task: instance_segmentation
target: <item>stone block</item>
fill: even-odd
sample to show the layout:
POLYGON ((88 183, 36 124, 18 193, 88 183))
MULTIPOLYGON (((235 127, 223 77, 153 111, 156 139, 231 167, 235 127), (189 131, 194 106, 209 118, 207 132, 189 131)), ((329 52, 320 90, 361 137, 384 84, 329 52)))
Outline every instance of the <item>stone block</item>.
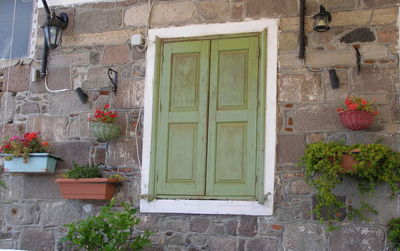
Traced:
POLYGON ((236 240, 228 237, 219 237, 209 236, 207 241, 209 248, 210 246, 210 251, 231 250, 235 250, 236 246, 236 240))
POLYGON ((361 47, 361 51, 364 59, 378 59, 385 58, 389 56, 388 48, 386 46, 378 45, 364 45, 361 47))
POLYGON ((378 30, 378 41, 381 43, 387 43, 391 42, 393 43, 397 41, 399 36, 398 29, 399 28, 386 28, 378 30))
POLYGON ((124 91, 120 91, 116 93, 114 101, 114 107, 117 108, 139 108, 143 102, 144 90, 144 81, 142 80, 121 80, 118 87, 119 89, 124 91))
POLYGON ((331 44, 334 37, 334 32, 331 28, 329 31, 325 32, 314 32, 310 34, 310 39, 308 40, 311 45, 312 43, 312 47, 316 47, 325 45, 329 45, 331 44))
POLYGON ((14 241, 10 240, 4 240, 6 241, 0 240, 0 248, 5 249, 12 249, 14 246, 14 241))
POLYGON ((56 116, 36 116, 34 117, 29 117, 27 121, 26 130, 29 131, 35 131, 40 132, 40 136, 41 136, 43 140, 54 142, 55 141, 61 141, 65 140, 66 133, 66 129, 68 121, 66 117, 56 116))
POLYGON ((371 19, 372 14, 372 10, 355 10, 357 11, 336 12, 331 13, 332 15, 332 20, 330 24, 331 27, 347 26, 350 24, 353 26, 365 26, 369 24, 371 19))
POLYGON ((280 69, 285 68, 300 67, 303 65, 302 60, 299 59, 297 53, 282 53, 278 55, 278 61, 279 67, 280 69))
POLYGON ((84 112, 88 112, 90 111, 89 106, 88 104, 82 104, 80 100, 75 91, 69 91, 65 92, 57 93, 52 93, 49 100, 49 107, 50 105, 49 113, 52 114, 64 114, 71 113, 84 112))
POLYGON ((388 25, 396 23, 397 19, 397 8, 386 8, 384 9, 374 9, 373 11, 371 23, 373 25, 388 25))
POLYGON ((299 162, 299 158, 303 155, 305 147, 305 135, 301 134, 296 134, 294 135, 279 135, 278 138, 277 155, 277 159, 278 163, 297 163, 299 162))
POLYGON ((358 1, 350 0, 337 0, 333 1, 329 0, 306 0, 306 7, 307 5, 306 11, 306 15, 315 15, 319 10, 319 5, 321 4, 329 11, 341 10, 345 10, 352 9, 356 7, 356 2, 358 1))
POLYGON ((279 28, 282 31, 298 31, 299 27, 299 18, 297 17, 285 17, 280 19, 279 28))
POLYGON ((323 101, 323 95, 320 94, 323 93, 321 78, 320 74, 316 73, 307 73, 301 74, 288 74, 282 73, 278 75, 278 100, 285 102, 318 102, 323 101))
POLYGON ((290 189, 289 191, 290 195, 308 195, 311 193, 312 189, 305 181, 304 179, 297 179, 290 182, 290 189))
POLYGON ((38 213, 38 206, 33 203, 27 202, 23 202, 25 203, 12 204, 8 207, 7 212, 6 220, 7 224, 12 225, 26 225, 33 224, 38 213))
POLYGON ((152 214, 148 214, 150 215, 137 215, 139 216, 141 221, 139 225, 138 224, 137 229, 142 231, 146 230, 151 231, 159 231, 160 227, 160 218, 158 215, 152 214))
POLYGON ((8 123, 6 124, 1 125, 2 129, 3 129, 4 126, 4 135, 2 131, 2 134, 3 138, 6 138, 14 136, 20 136, 24 134, 25 132, 25 125, 23 124, 12 123, 8 123))
MULTIPOLYGON (((237 236, 238 234, 238 227, 239 223, 237 219, 231 219, 224 221, 225 233, 225 234, 233 236, 237 236)), ((243 221, 240 222, 240 223, 242 235, 247 233, 250 232, 250 236, 254 231, 256 234, 257 230, 257 226, 253 227, 253 226, 246 227, 245 224, 242 224, 243 221), (252 230, 255 229, 255 231, 252 230), (247 231, 248 230, 250 231, 247 231)))
POLYGON ((40 207, 41 211, 39 224, 46 227, 53 226, 63 225, 69 223, 74 222, 80 219, 82 214, 82 208, 79 202, 75 201, 67 200, 59 201, 44 202, 40 203, 40 207))
POLYGON ((151 24, 154 25, 168 26, 168 25, 176 23, 185 23, 192 19, 196 10, 196 6, 194 2, 188 1, 184 1, 182 2, 162 2, 153 6, 151 17, 151 24))
POLYGON ((189 229, 189 225, 186 217, 170 217, 166 218, 162 218, 160 221, 160 230, 165 231, 174 231, 186 233, 189 229))
POLYGON ((0 201, 5 203, 9 202, 18 201, 22 198, 22 177, 24 176, 7 176, 9 177, 4 177, 1 179, 5 182, 6 186, 6 189, 0 189, 0 201))
POLYGON ((100 9, 82 8, 78 10, 75 22, 76 24, 75 29, 77 33, 87 33, 119 29, 122 24, 122 11, 118 9, 100 9))
MULTIPOLYGON (((198 246, 204 246, 206 244, 207 238, 205 235, 193 234, 189 234, 186 238, 186 242, 190 242, 188 243, 198 246)), ((200 249, 193 249, 196 250, 202 250, 200 249)))
POLYGON ((104 65, 116 65, 128 63, 131 59, 129 47, 128 45, 115 45, 117 46, 112 46, 106 47, 101 63, 104 65))
POLYGON ((198 3, 197 8, 199 16, 205 21, 225 21, 229 19, 229 15, 230 5, 228 0, 218 0, 216 1, 202 1, 198 3))
POLYGON ((23 103, 20 107, 20 111, 19 113, 23 115, 36 114, 40 113, 40 108, 38 104, 39 103, 28 102, 27 103, 23 103))
MULTIPOLYGON (((109 143, 109 148, 107 157, 106 161, 106 165, 122 167, 132 167, 138 164, 138 156, 140 159, 141 153, 140 149, 138 154, 136 150, 138 146, 135 145, 135 141, 131 139, 122 138, 120 139, 114 140, 109 143)), ((141 143, 140 141, 139 139, 139 143, 141 143)))
MULTIPOLYGON (((324 250, 327 243, 327 241, 323 226, 321 224, 310 222, 296 222, 285 225, 283 236, 282 244, 286 251, 300 251, 298 250, 317 251, 324 250)), ((337 249, 331 249, 336 250, 337 249)))
POLYGON ((279 250, 280 245, 279 244, 279 239, 277 238, 261 238, 257 237, 259 238, 250 239, 246 241, 244 247, 245 247, 245 251, 262 250, 271 251, 275 250, 279 250))
MULTIPOLYGON (((109 31, 94 33, 78 34, 63 36, 63 47, 78 47, 98 45, 104 45, 123 44, 127 43, 132 35, 138 33, 138 30, 117 30, 109 31)), ((37 43, 40 43, 39 39, 37 43)))
POLYGON ((55 246, 54 234, 53 231, 49 230, 45 230, 40 228, 24 228, 21 230, 20 237, 20 244, 19 248, 25 250, 54 250, 55 246))
POLYGON ((350 250, 355 251, 367 251, 384 250, 385 240, 385 232, 383 229, 376 227, 348 226, 350 227, 344 227, 339 230, 336 230, 330 233, 330 240, 329 242, 330 250, 341 251, 346 251, 350 250))
POLYGON ((395 6, 400 2, 397 0, 363 0, 364 3, 367 8, 374 8, 378 7, 379 8, 383 6, 395 6))
POLYGON ((354 50, 338 50, 334 51, 320 51, 306 52, 305 59, 306 57, 306 64, 310 66, 321 67, 330 67, 336 65, 348 65, 353 66, 357 63, 356 62, 354 54, 354 50))
POLYGON ((11 92, 4 92, 1 97, 0 110, 0 115, 1 113, 0 119, 0 123, 12 123, 14 119, 16 107, 15 96, 15 94, 11 92))
MULTIPOLYGON (((50 175, 42 175, 27 175, 23 176, 22 195, 22 199, 52 199, 61 198, 58 185, 53 181, 57 178, 53 175, 49 176, 50 175)), ((57 162, 60 163, 60 161, 57 162)))
POLYGON ((247 12, 248 16, 252 17, 256 16, 271 17, 292 16, 296 16, 298 11, 298 2, 296 1, 284 0, 280 1, 270 0, 249 0, 247 3, 247 12))
POLYGON ((192 232, 205 233, 208 228, 210 224, 210 219, 205 217, 193 217, 189 222, 189 230, 192 232))
POLYGON ((398 66, 394 65, 381 66, 375 65, 363 65, 361 69, 362 74, 358 75, 355 69, 353 72, 353 81, 354 83, 352 92, 371 93, 394 93, 399 82, 399 70, 398 66))
POLYGON ((79 65, 86 65, 90 63, 90 53, 86 51, 87 52, 73 53, 65 53, 61 54, 51 55, 49 59, 51 63, 51 65, 62 66, 79 65))
POLYGON ((307 132, 318 131, 335 130, 343 128, 338 118, 336 108, 337 110, 337 105, 331 105, 321 104, 319 105, 308 105, 296 108, 293 115, 293 122, 294 120, 293 129, 296 131, 309 131, 307 132))
POLYGON ((248 237, 252 237, 256 235, 257 233, 257 217, 249 216, 242 216, 239 223, 238 230, 238 234, 239 236, 248 237))
POLYGON ((181 233, 173 233, 173 234, 168 237, 167 236, 166 245, 168 246, 168 250, 174 250, 173 247, 181 247, 176 249, 177 250, 179 250, 179 249, 188 245, 186 242, 185 237, 185 235, 181 233))
POLYGON ((146 25, 148 16, 149 7, 146 3, 145 5, 133 6, 125 10, 124 19, 124 24, 127 26, 136 26, 138 27, 146 25))
POLYGON ((345 99, 348 95, 349 79, 347 70, 336 69, 336 73, 339 80, 339 88, 333 89, 332 88, 328 70, 323 72, 323 84, 325 92, 325 98, 327 102, 334 102, 343 103, 345 99))
MULTIPOLYGON (((68 66, 60 67, 54 64, 53 64, 48 67, 47 78, 47 83, 48 87, 50 90, 71 89, 73 88, 71 80, 71 70, 69 64, 68 66)), ((44 79, 42 79, 39 84, 43 86, 44 86, 44 79)))
POLYGON ((230 14, 231 19, 236 20, 241 20, 243 16, 244 8, 242 4, 234 4, 234 2, 231 6, 231 16, 230 14))
POLYGON ((54 143, 52 146, 52 153, 60 157, 64 162, 57 161, 57 168, 71 168, 73 161, 80 165, 88 164, 90 156, 90 149, 93 143, 86 141, 66 141, 64 142, 54 143))
POLYGON ((4 80, 6 81, 3 85, 3 90, 9 92, 20 92, 28 90, 29 88, 30 67, 27 65, 16 65, 18 66, 14 66, 9 69, 4 69, 4 80))
POLYGON ((298 34, 294 32, 282 32, 281 34, 280 32, 279 43, 279 50, 282 51, 288 51, 297 50, 298 48, 298 34))

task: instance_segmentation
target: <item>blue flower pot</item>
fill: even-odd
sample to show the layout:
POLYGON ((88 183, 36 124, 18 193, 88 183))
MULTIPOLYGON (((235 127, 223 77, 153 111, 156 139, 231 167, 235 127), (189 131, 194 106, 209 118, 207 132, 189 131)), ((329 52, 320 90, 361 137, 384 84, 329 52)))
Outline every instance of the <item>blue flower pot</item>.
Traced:
POLYGON ((28 163, 24 163, 23 157, 14 158, 11 160, 4 160, 4 168, 6 172, 13 173, 54 173, 57 160, 61 160, 57 157, 53 156, 48 153, 29 153, 28 163))

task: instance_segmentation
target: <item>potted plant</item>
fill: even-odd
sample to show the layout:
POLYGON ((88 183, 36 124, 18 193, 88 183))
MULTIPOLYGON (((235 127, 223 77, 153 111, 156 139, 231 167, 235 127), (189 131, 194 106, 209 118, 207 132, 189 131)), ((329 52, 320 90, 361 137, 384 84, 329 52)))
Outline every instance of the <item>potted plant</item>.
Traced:
POLYGON ((4 168, 6 172, 25 173, 54 173, 56 162, 60 158, 49 154, 50 150, 50 146, 48 142, 41 140, 38 132, 27 132, 22 137, 16 136, 3 140, 0 149, 1 154, 4 160, 4 168))
MULTIPOLYGON (((319 142, 307 145, 305 152, 302 158, 302 163, 305 167, 305 177, 308 183, 316 188, 316 194, 317 204, 314 211, 316 216, 321 220, 334 221, 339 219, 338 214, 346 205, 336 197, 332 191, 336 186, 342 182, 343 177, 349 176, 355 179, 359 183, 360 192, 371 194, 374 192, 375 185, 379 183, 387 183, 390 187, 393 195, 399 192, 398 184, 400 181, 400 153, 394 151, 388 147, 380 144, 357 144, 348 146, 337 142, 319 142), (343 156, 350 155, 354 162, 346 169, 343 168, 343 156), (322 211, 329 212, 328 216, 322 217, 322 211)), ((374 211, 370 205, 363 203, 362 208, 351 208, 350 217, 357 215, 365 220, 362 210, 374 211)))
POLYGON ((64 178, 59 178, 54 181, 59 184, 62 196, 67 199, 85 199, 106 200, 110 200, 113 196, 115 192, 115 188, 116 184, 120 182, 122 177, 120 176, 116 177, 116 176, 108 178, 101 178, 101 174, 98 166, 84 165, 79 165, 74 163, 72 168, 65 174, 64 173, 64 178))
POLYGON ((373 105, 373 103, 361 98, 352 96, 354 97, 347 97, 345 101, 346 108, 341 107, 337 109, 338 111, 338 115, 342 124, 347 128, 351 130, 362 130, 370 126, 374 120, 374 116, 378 114, 373 105))
POLYGON ((87 250, 97 251, 98 250, 122 251, 131 250, 140 250, 151 244, 149 231, 144 231, 144 233, 135 231, 135 226, 140 224, 140 219, 135 216, 137 210, 127 203, 122 202, 123 210, 112 210, 115 205, 115 200, 113 199, 108 206, 102 207, 98 215, 89 217, 80 221, 66 225, 68 228, 68 232, 66 236, 60 240, 68 243, 75 248, 83 248, 87 250))
POLYGON ((388 227, 388 232, 387 236, 389 241, 391 241, 393 245, 396 250, 400 250, 400 219, 399 217, 397 218, 393 218, 389 221, 387 225, 388 227))
POLYGON ((105 142, 113 139, 119 136, 120 132, 120 128, 117 124, 118 118, 118 114, 114 111, 109 109, 111 105, 107 104, 101 109, 96 109, 94 116, 89 118, 91 131, 93 135, 97 138, 97 140, 101 142, 105 142))

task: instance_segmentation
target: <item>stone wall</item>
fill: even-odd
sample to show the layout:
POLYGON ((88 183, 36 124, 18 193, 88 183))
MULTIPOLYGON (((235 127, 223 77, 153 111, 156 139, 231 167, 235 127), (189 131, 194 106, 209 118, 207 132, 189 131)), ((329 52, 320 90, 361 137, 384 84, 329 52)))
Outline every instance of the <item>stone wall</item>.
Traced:
MULTIPOLYGON (((304 183, 302 167, 297 164, 306 144, 322 140, 343 140, 347 143, 368 143, 383 138, 385 143, 400 151, 400 99, 398 36, 399 28, 397 24, 399 0, 306 0, 306 33, 308 40, 305 64, 314 70, 326 68, 336 69, 340 82, 340 89, 331 89, 327 70, 311 73, 298 58, 298 0, 214 0, 187 0, 183 1, 156 1, 153 7, 150 22, 150 28, 202 23, 213 23, 263 18, 279 18, 280 23, 278 71, 278 135, 274 215, 265 217, 168 214, 140 214, 143 222, 139 228, 153 231, 154 246, 147 250, 242 250, 246 251, 261 250, 326 251, 386 250, 390 247, 385 234, 387 220, 399 215, 398 199, 388 200, 388 188, 380 187, 376 196, 369 201, 381 212, 378 216, 371 215, 371 222, 343 219, 340 230, 330 232, 312 216, 314 190, 304 183), (337 118, 336 109, 348 94, 376 99, 379 115, 371 128, 365 131, 353 132, 343 128, 337 118), (317 13, 320 2, 332 13, 332 29, 324 33, 312 32, 312 15, 317 13), (356 60, 353 45, 360 45, 362 57, 361 73, 357 75, 356 60)), ((145 53, 129 45, 130 36, 144 30, 149 7, 146 1, 127 0, 62 7, 56 10, 68 12, 70 22, 64 34, 62 46, 50 52, 47 84, 50 89, 72 89, 61 93, 46 92, 43 81, 34 84, 29 81, 30 68, 40 66, 30 61, 8 68, 6 61, 0 76, 4 93, 1 99, 1 136, 10 136, 29 131, 41 131, 43 137, 52 142, 54 154, 61 156, 65 161, 56 168, 59 173, 70 167, 72 162, 107 165, 106 173, 122 173, 127 179, 120 188, 118 198, 131 201, 137 206, 140 184, 141 126, 135 131, 143 100, 145 69, 145 53), (94 109, 108 103, 121 114, 122 137, 109 143, 97 143, 90 134, 87 118, 94 109), (121 73, 117 94, 110 91, 107 73, 108 66, 121 73), (89 102, 83 106, 73 90, 80 85, 89 96, 89 102)), ((0 248, 14 248, 34 250, 68 250, 58 241, 65 233, 64 224, 96 213, 105 202, 70 200, 63 200, 54 181, 57 175, 10 175, 2 172, 1 177, 8 185, 8 189, 0 191, 0 248)), ((350 205, 359 201, 353 182, 346 182, 335 192, 350 205)), ((39 33, 36 55, 39 59, 43 37, 39 33)), ((44 12, 40 9, 38 24, 43 22, 44 12)))

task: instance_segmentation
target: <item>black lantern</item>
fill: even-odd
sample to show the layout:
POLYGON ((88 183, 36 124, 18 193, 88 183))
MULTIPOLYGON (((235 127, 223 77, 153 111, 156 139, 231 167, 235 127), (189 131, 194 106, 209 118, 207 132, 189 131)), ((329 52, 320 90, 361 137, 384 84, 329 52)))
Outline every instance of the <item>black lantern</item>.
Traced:
POLYGON ((313 16, 314 20, 314 28, 313 26, 314 31, 320 32, 324 32, 329 30, 330 29, 329 24, 331 20, 331 14, 324 9, 323 5, 320 5, 320 12, 313 16))
POLYGON ((47 62, 48 50, 49 48, 54 49, 60 44, 63 30, 67 27, 68 23, 68 17, 66 13, 61 13, 57 16, 54 9, 51 12, 48 6, 46 0, 42 0, 43 5, 45 9, 47 15, 47 19, 42 27, 44 32, 44 43, 43 47, 42 60, 41 77, 45 77, 47 73, 47 62))
POLYGON ((59 44, 61 40, 63 30, 65 29, 68 23, 68 17, 66 13, 62 13, 61 12, 59 16, 56 16, 54 10, 53 10, 45 23, 44 23, 42 27, 44 31, 45 38, 47 46, 52 49, 55 49, 59 44))

